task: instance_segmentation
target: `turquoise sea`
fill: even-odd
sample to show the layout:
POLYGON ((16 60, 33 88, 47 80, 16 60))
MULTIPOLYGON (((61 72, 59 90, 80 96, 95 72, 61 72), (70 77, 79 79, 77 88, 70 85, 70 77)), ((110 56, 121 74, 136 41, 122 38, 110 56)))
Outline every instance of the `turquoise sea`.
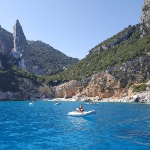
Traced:
POLYGON ((3 150, 150 150, 150 105, 145 104, 131 103, 100 103, 97 105, 86 105, 83 103, 85 110, 96 110, 97 113, 95 115, 86 117, 71 117, 67 116, 67 113, 76 109, 82 102, 62 102, 60 105, 56 105, 52 102, 46 101, 36 101, 33 105, 29 105, 29 101, 2 101, 0 104, 0 149, 3 150))

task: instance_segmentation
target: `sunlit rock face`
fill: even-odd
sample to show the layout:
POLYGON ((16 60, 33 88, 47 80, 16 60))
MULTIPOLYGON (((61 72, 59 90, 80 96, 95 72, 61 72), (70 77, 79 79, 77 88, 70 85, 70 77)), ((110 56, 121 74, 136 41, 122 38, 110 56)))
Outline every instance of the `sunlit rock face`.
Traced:
POLYGON ((12 53, 15 58, 19 58, 21 59, 18 64, 19 68, 22 68, 20 69, 26 70, 26 68, 25 61, 23 57, 23 53, 26 49, 27 43, 26 38, 23 32, 21 25, 20 26, 19 20, 17 20, 13 28, 13 34, 14 42, 13 40, 14 46, 14 47, 12 51, 12 53))
MULTIPOLYGON (((16 22, 13 28, 13 50, 11 47, 11 50, 13 57, 17 59, 18 61, 18 66, 19 68, 35 74, 45 75, 45 71, 42 70, 44 69, 37 66, 39 65, 35 64, 33 66, 33 61, 32 63, 33 58, 31 56, 31 45, 29 46, 27 42, 26 37, 23 31, 23 29, 19 21, 20 20, 16 20, 16 22)), ((0 41, 0 49, 3 49, 1 48, 3 45, 1 43, 1 39, 0 41)))
POLYGON ((142 25, 143 23, 146 27, 150 27, 150 0, 145 0, 144 3, 142 10, 141 23, 142 25))
POLYGON ((17 19, 16 23, 13 28, 13 33, 14 43, 14 47, 12 51, 15 58, 19 58, 22 57, 22 52, 27 49, 26 48, 27 43, 26 38, 24 34, 21 26, 18 20, 17 19))
POLYGON ((70 98, 79 93, 79 87, 81 87, 81 83, 75 80, 73 80, 71 81, 58 86, 54 87, 55 95, 55 97, 64 98, 70 98))
MULTIPOLYGON (((147 54, 139 58, 135 59, 131 61, 128 61, 119 66, 116 66, 103 72, 94 75, 90 78, 86 79, 83 80, 85 81, 80 81, 72 80, 72 81, 61 84, 59 86, 51 87, 51 89, 45 91, 51 91, 47 93, 50 97, 61 98, 70 98, 74 96, 78 96, 82 97, 83 96, 94 97, 105 98, 114 97, 118 97, 118 98, 130 95, 130 91, 128 87, 128 85, 132 85, 137 82, 138 83, 140 83, 146 81, 150 76, 150 53, 147 53, 147 54)), ((44 93, 43 89, 41 93, 44 93)))
POLYGON ((21 26, 19 22, 19 20, 17 20, 13 28, 13 35, 14 41, 13 40, 14 45, 14 48, 12 49, 12 53, 14 57, 19 59, 18 67, 21 69, 31 72, 32 72, 33 65, 32 64, 31 59, 30 61, 30 56, 28 54, 29 49, 27 43, 27 41, 21 26))

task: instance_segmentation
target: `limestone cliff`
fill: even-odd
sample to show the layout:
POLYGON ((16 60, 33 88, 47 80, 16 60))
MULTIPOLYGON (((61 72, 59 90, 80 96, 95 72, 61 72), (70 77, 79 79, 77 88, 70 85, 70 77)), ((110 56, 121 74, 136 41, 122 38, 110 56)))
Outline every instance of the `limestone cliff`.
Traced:
POLYGON ((18 58, 22 57, 22 52, 26 50, 26 47, 27 43, 26 38, 24 34, 21 26, 19 22, 19 20, 17 20, 13 28, 14 30, 13 31, 14 45, 13 51, 14 57, 18 58))
POLYGON ((142 10, 141 23, 142 24, 143 24, 148 27, 150 27, 150 0, 144 0, 144 4, 142 10))
POLYGON ((121 65, 110 69, 92 76, 91 78, 85 79, 84 80, 80 82, 80 81, 73 80, 69 82, 62 84, 58 86, 52 87, 49 88, 49 92, 47 92, 49 97, 64 98, 70 98, 74 96, 83 96, 94 97, 99 96, 100 98, 117 97, 119 98, 122 97, 129 95, 129 87, 135 83, 142 82, 146 80, 146 79, 150 79, 150 52, 146 55, 131 61, 126 62, 121 65))
POLYGON ((140 21, 141 27, 142 34, 141 37, 143 37, 143 36, 147 31, 150 26, 150 0, 144 0, 144 4, 142 8, 141 23, 140 21))
POLYGON ((19 20, 17 20, 13 28, 14 29, 13 32, 14 44, 14 48, 12 49, 12 53, 14 57, 19 59, 18 65, 20 69, 26 70, 27 71, 32 72, 33 65, 32 64, 29 54, 29 49, 27 43, 26 38, 23 31, 21 26, 19 22, 19 20))
MULTIPOLYGON (((101 98, 105 98, 115 96, 119 96, 120 92, 124 89, 120 89, 117 80, 111 75, 105 72, 101 73, 98 74, 94 75, 93 75, 91 79, 86 86, 81 83, 81 82, 74 80, 71 81, 55 87, 53 87, 53 92, 56 94, 52 95, 57 98, 70 98, 74 96, 80 97, 84 96, 93 97, 99 96, 101 98)), ((49 96, 52 97, 51 93, 49 96)))
POLYGON ((79 93, 80 91, 81 83, 75 80, 73 80, 69 82, 56 87, 55 88, 55 97, 69 98, 73 98, 71 97, 79 93))

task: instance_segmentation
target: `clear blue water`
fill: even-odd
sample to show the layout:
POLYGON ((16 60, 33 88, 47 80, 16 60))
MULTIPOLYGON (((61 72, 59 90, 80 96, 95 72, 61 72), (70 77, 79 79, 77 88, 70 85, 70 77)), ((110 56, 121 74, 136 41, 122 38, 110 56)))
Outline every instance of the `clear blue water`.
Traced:
POLYGON ((8 150, 76 150, 131 150, 150 150, 150 105, 143 104, 115 103, 100 103, 97 105, 84 105, 86 110, 90 110, 94 109, 97 111, 96 115, 87 117, 71 117, 67 116, 67 113, 74 110, 80 105, 80 102, 63 102, 59 105, 55 105, 51 102, 37 101, 33 106, 29 105, 29 101, 10 101, 6 102, 0 102, 0 149, 8 150))

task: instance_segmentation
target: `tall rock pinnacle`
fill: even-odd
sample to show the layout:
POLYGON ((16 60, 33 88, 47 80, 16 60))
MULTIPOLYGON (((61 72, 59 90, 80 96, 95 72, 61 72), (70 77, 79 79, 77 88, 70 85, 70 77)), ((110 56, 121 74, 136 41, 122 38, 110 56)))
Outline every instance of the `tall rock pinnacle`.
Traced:
POLYGON ((22 27, 19 22, 19 20, 16 20, 16 22, 13 28, 13 46, 14 44, 12 51, 13 56, 19 60, 18 65, 19 68, 27 71, 30 72, 38 74, 44 74, 44 71, 38 68, 34 67, 30 56, 29 54, 30 50, 29 46, 28 46, 26 38, 23 31, 22 27))
POLYGON ((18 19, 17 21, 16 19, 16 22, 13 28, 13 33, 14 43, 13 41, 14 45, 14 48, 12 49, 12 53, 15 58, 20 58, 19 65, 18 63, 19 68, 32 72, 32 63, 29 56, 28 55, 29 48, 28 47, 27 43, 26 38, 23 31, 21 26, 18 19))
POLYGON ((146 27, 150 27, 150 0, 144 0, 144 4, 142 10, 141 23, 142 25, 143 23, 146 27))
POLYGON ((20 58, 22 54, 21 54, 26 48, 27 43, 26 38, 24 34, 21 26, 18 19, 17 21, 16 19, 16 22, 13 28, 13 34, 14 42, 14 46, 13 50, 14 54, 13 52, 15 58, 20 58))

